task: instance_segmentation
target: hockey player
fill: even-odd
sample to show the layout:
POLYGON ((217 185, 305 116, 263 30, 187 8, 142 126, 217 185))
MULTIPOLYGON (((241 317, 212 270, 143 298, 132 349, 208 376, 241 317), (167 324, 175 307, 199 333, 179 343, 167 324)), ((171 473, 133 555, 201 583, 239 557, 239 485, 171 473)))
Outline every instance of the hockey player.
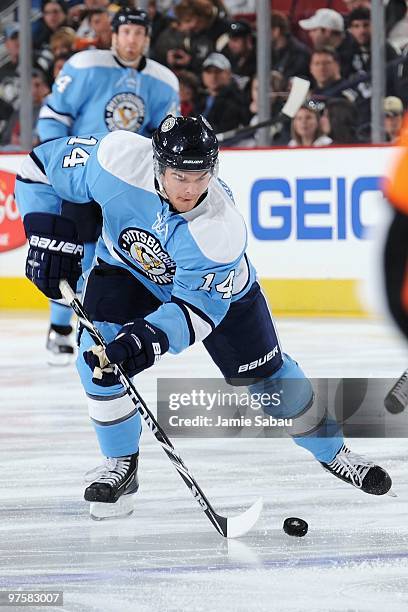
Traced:
MULTIPOLYGON (((179 105, 178 81, 175 75, 167 68, 145 57, 144 53, 148 47, 150 26, 147 14, 144 10, 124 8, 115 14, 112 23, 112 49, 108 51, 102 50, 91 50, 78 53, 66 62, 53 87, 52 93, 41 110, 38 125, 38 131, 42 142, 73 134, 92 134, 124 129, 150 137, 161 121, 169 113, 177 114, 179 105)), ((74 353, 70 322, 71 310, 62 304, 51 302, 51 322, 47 342, 49 353, 49 362, 55 365, 64 365, 72 361, 74 353)), ((100 232, 101 222, 99 205, 95 203, 82 209, 67 202, 64 205, 64 214, 76 221, 80 239, 85 243, 84 271, 91 265, 96 241, 100 232)))
MULTIPOLYGON (((385 193, 393 209, 393 217, 387 232, 384 253, 384 268, 386 297, 391 315, 402 333, 408 340, 408 280, 407 271, 408 219, 408 116, 406 113, 403 123, 393 161, 390 166, 386 182, 384 183, 385 193)), ((393 413, 401 412, 408 407, 408 370, 405 370, 387 394, 385 401, 386 408, 393 413)))
POLYGON ((381 467, 351 452, 347 447, 335 423, 328 418, 326 409, 314 401, 312 386, 296 362, 281 350, 274 323, 246 252, 247 234, 244 222, 236 208, 230 190, 217 176, 218 145, 214 132, 205 119, 168 116, 150 140, 135 134, 119 131, 100 137, 59 139, 39 146, 24 161, 16 183, 16 195, 29 241, 26 274, 49 298, 60 299, 59 279, 65 277, 74 288, 80 275, 81 246, 73 223, 59 214, 61 197, 82 203, 94 199, 100 203, 103 216, 103 231, 96 248, 96 260, 86 282, 84 306, 108 342, 106 351, 94 345, 86 329, 80 329, 77 368, 88 399, 89 412, 102 452, 107 458, 106 471, 85 489, 85 499, 91 502, 92 514, 103 518, 109 504, 115 503, 118 514, 129 512, 132 495, 137 489, 138 454, 141 418, 112 371, 111 363, 121 363, 131 377, 154 365, 165 352, 178 353, 200 340, 227 381, 248 386, 251 393, 273 393, 283 389, 283 401, 276 409, 272 404, 264 410, 275 417, 293 418, 294 442, 311 452, 327 471, 367 493, 382 495, 390 491, 391 479, 381 467))

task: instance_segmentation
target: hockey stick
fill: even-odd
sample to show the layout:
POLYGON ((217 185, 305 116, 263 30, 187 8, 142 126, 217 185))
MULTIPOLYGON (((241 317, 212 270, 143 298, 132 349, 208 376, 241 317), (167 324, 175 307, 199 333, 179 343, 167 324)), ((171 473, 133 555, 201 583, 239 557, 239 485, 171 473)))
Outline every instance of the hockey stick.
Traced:
MULTIPOLYGON (((261 512, 263 503, 261 497, 257 499, 251 507, 240 515, 229 518, 217 514, 204 493, 175 449, 172 443, 160 426, 121 366, 112 364, 116 375, 134 405, 140 413, 150 430, 158 441, 205 514, 220 534, 225 537, 230 538, 242 536, 252 528, 258 519, 261 512)), ((60 291, 96 344, 106 347, 106 343, 103 337, 88 316, 79 300, 66 280, 61 280, 59 284, 60 291)))
POLYGON ((279 123, 288 118, 292 119, 305 101, 308 92, 310 87, 310 81, 298 77, 294 77, 292 87, 287 100, 277 117, 253 125, 227 131, 222 133, 218 133, 217 136, 219 143, 234 137, 248 135, 260 128, 274 125, 279 123))

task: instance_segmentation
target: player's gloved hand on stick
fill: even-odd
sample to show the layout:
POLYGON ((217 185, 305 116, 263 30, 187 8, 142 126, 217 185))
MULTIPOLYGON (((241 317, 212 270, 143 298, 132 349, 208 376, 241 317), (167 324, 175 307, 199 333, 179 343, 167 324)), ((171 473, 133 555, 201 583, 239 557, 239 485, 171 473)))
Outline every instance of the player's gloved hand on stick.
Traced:
POLYGON ((61 279, 66 279, 75 292, 77 282, 82 273, 81 260, 83 256, 83 245, 78 239, 75 223, 71 220, 56 214, 36 212, 26 214, 23 221, 29 244, 29 249, 26 264, 26 276, 48 297, 52 299, 60 299, 62 296, 58 286, 61 279))
POLYGON ((121 364, 128 375, 132 377, 155 364, 169 348, 167 336, 163 331, 143 319, 138 319, 124 325, 119 331, 114 340, 107 345, 105 350, 100 346, 93 346, 83 353, 84 359, 93 372, 92 382, 101 386, 111 386, 118 383, 111 364, 121 364))

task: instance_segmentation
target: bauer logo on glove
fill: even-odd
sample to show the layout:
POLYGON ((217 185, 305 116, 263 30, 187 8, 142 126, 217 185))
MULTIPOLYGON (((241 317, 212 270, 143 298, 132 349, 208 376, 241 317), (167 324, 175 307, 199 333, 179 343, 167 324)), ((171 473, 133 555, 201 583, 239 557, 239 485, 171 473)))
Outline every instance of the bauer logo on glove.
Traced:
POLYGON ((29 249, 26 264, 26 275, 47 297, 59 300, 62 296, 58 286, 61 279, 66 279, 74 291, 82 272, 81 259, 83 255, 83 245, 78 239, 75 223, 69 219, 52 213, 30 213, 24 216, 24 225, 29 244, 29 249))
POLYGON ((39 248, 46 249, 50 251, 59 252, 70 254, 77 254, 83 257, 83 245, 42 237, 43 236, 31 235, 29 242, 30 246, 34 246, 39 248))

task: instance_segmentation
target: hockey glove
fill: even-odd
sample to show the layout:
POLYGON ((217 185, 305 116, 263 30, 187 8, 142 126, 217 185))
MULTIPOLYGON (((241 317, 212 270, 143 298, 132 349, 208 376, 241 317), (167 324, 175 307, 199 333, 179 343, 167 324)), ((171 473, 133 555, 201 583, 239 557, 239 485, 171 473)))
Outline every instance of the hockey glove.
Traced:
POLYGON ((24 225, 29 244, 29 249, 26 264, 26 276, 48 297, 52 299, 60 299, 62 296, 58 286, 61 279, 66 279, 75 292, 77 282, 82 273, 81 260, 83 253, 83 244, 78 240, 75 223, 69 219, 55 214, 39 212, 25 214, 24 225))
POLYGON ((120 330, 114 340, 107 345, 106 350, 99 346, 94 346, 84 353, 84 360, 93 372, 92 382, 100 386, 111 386, 118 383, 111 364, 121 364, 130 378, 155 364, 169 348, 169 344, 166 334, 161 330, 143 319, 139 319, 135 321, 126 323, 120 330))

